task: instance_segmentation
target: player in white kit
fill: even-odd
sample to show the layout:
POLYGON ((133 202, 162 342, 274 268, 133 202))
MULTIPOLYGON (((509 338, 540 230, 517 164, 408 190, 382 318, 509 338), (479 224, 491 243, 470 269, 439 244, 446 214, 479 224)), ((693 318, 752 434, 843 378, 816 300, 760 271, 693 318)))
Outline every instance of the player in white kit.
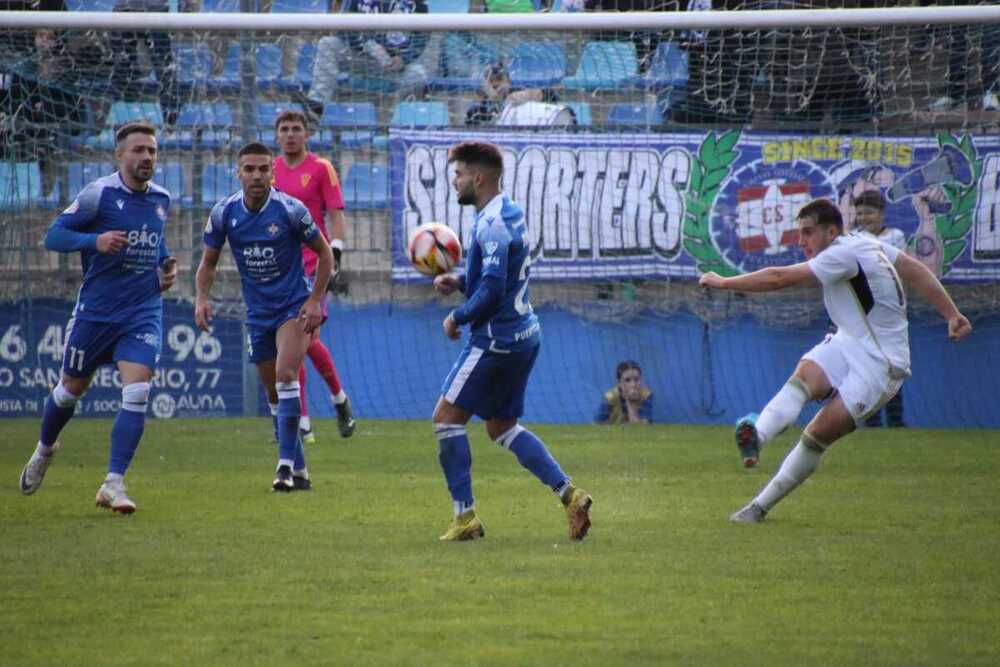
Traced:
POLYGON ((700 278, 701 286, 743 292, 766 292, 794 286, 822 285, 825 308, 838 330, 804 355, 788 381, 758 416, 747 416, 737 424, 736 438, 746 466, 756 465, 761 447, 794 423, 806 401, 830 399, 805 428, 800 439, 767 485, 750 503, 729 518, 736 523, 762 522, 770 509, 814 472, 825 449, 854 429, 894 395, 910 372, 905 293, 900 278, 930 302, 948 323, 948 336, 955 341, 965 337, 973 330, 936 277, 922 263, 866 234, 843 234, 843 221, 838 207, 827 199, 816 199, 801 208, 797 217, 800 244, 808 261, 785 267, 773 267, 726 279, 711 271, 700 278))

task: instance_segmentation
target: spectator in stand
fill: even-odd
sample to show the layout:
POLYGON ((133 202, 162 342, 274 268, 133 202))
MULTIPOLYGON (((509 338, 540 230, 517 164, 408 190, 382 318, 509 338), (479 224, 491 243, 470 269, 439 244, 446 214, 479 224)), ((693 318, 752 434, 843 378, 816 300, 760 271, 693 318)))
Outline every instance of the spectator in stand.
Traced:
POLYGON ((553 89, 545 88, 512 89, 511 77, 504 62, 500 62, 486 67, 484 71, 484 78, 478 101, 474 102, 466 111, 466 125, 471 126, 491 125, 496 121, 507 105, 517 105, 527 102, 535 102, 554 103, 558 101, 558 95, 553 89))
MULTIPOLYGON (((348 72, 359 76, 376 77, 398 84, 398 97, 405 98, 422 95, 427 81, 427 71, 419 61, 429 39, 428 32, 390 32, 384 33, 351 32, 341 35, 323 37, 318 43, 314 66, 312 87, 302 101, 314 121, 322 115, 323 104, 334 99, 341 73, 348 72)), ((348 12, 371 14, 388 13, 423 14, 429 11, 425 0, 346 0, 348 12)))

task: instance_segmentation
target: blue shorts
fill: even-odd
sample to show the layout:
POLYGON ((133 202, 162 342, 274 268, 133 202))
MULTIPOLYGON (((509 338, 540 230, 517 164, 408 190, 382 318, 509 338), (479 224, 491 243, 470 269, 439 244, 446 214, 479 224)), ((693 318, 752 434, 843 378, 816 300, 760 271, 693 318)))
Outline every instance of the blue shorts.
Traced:
POLYGON ((463 350, 443 384, 442 394, 448 402, 485 420, 518 418, 522 416, 527 383, 541 345, 536 345, 524 350, 501 353, 493 352, 469 345, 463 350))
POLYGON ((64 373, 72 377, 90 377, 100 366, 120 361, 135 362, 154 370, 159 360, 162 343, 162 322, 160 318, 114 323, 89 321, 72 318, 67 325, 66 339, 62 367, 64 373))
POLYGON ((279 329, 288 321, 297 318, 305 299, 294 305, 264 325, 247 322, 247 334, 248 356, 250 361, 255 364, 276 359, 277 355, 276 335, 279 329))

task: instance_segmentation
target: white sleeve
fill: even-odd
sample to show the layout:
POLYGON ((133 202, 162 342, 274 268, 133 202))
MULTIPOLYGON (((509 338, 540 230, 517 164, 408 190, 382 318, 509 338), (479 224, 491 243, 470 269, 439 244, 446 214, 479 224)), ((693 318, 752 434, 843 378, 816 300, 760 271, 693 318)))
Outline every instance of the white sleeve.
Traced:
POLYGON ((808 261, 809 268, 821 283, 825 285, 854 277, 858 270, 858 262, 853 249, 843 243, 835 243, 830 246, 808 261))
MULTIPOLYGON (((895 228, 890 228, 887 237, 885 241, 887 245, 890 245, 896 249, 901 250, 905 248, 906 244, 906 237, 902 230, 895 228)), ((896 261, 894 257, 891 257, 892 261, 896 261)))

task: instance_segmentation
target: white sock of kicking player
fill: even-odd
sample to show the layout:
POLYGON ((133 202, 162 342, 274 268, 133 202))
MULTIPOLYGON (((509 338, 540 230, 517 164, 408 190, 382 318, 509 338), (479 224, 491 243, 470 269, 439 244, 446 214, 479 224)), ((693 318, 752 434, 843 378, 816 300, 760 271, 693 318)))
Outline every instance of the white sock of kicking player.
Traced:
POLYGON ((767 512, 783 498, 805 481, 817 468, 822 454, 826 450, 824 445, 804 432, 799 441, 786 457, 775 475, 753 501, 757 505, 767 512))
POLYGON ((764 408, 758 418, 755 425, 761 446, 781 433, 796 420, 805 404, 809 399, 809 392, 801 381, 793 376, 779 391, 764 408))

